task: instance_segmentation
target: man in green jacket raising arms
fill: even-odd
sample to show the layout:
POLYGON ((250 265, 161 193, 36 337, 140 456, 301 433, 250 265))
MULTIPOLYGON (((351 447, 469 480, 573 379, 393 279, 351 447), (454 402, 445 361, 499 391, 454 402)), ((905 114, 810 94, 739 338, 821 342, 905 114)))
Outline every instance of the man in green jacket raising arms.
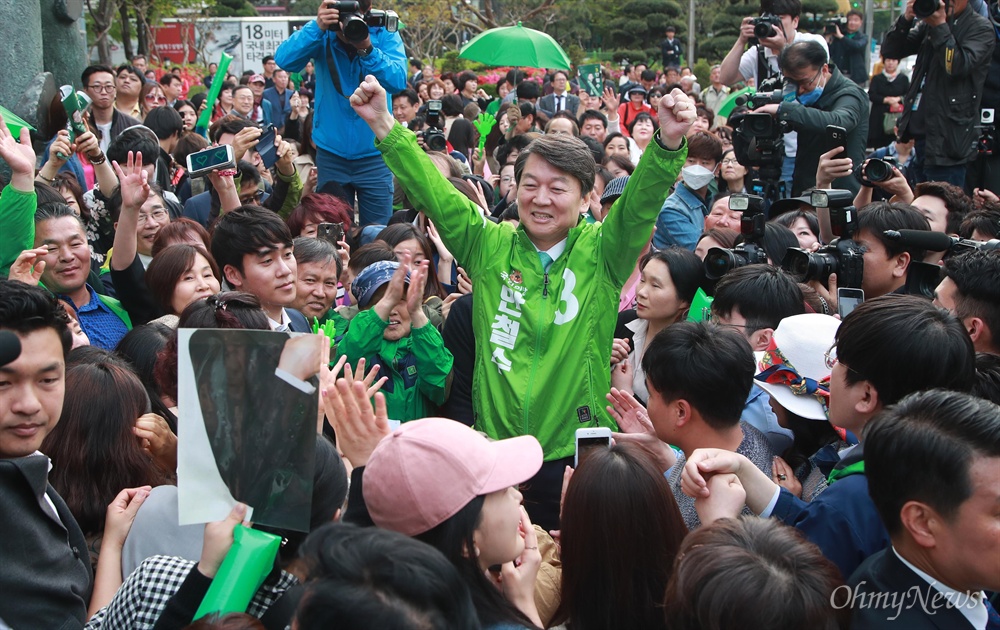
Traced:
POLYGON ((659 210, 687 157, 685 135, 695 118, 695 104, 678 89, 662 99, 658 110, 660 128, 604 223, 588 224, 580 218, 593 187, 595 167, 591 152, 579 139, 557 135, 539 137, 519 155, 515 168, 520 225, 496 224, 484 218, 480 210, 445 179, 418 145, 414 134, 398 124, 387 110, 385 90, 369 75, 349 99, 359 116, 371 126, 381 153, 411 202, 433 220, 442 239, 473 279, 476 296, 473 317, 476 346, 473 392, 475 428, 496 439, 533 434, 543 446, 546 463, 524 494, 533 521, 547 528, 557 528, 561 483, 564 467, 573 461, 576 428, 602 426, 618 429, 603 409, 610 386, 610 355, 621 287, 632 271, 641 249, 648 241, 659 210))

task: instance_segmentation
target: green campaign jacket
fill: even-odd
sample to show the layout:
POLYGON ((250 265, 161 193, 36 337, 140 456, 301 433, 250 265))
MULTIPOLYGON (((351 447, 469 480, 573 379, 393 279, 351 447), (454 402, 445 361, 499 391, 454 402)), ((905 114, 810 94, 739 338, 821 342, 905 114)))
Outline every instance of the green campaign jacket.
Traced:
POLYGON ((656 140, 649 145, 622 196, 611 209, 604 223, 587 224, 583 219, 569 233, 565 251, 545 274, 536 249, 523 229, 486 220, 479 209, 446 180, 418 146, 414 134, 398 124, 377 146, 411 202, 434 222, 445 244, 472 278, 476 297, 473 316, 476 345, 473 393, 476 428, 497 439, 529 434, 540 440, 547 461, 573 455, 576 428, 602 426, 618 429, 603 409, 610 386, 610 356, 621 287, 631 273, 640 252, 649 239, 660 208, 686 159, 686 143, 677 151, 666 151, 656 140))

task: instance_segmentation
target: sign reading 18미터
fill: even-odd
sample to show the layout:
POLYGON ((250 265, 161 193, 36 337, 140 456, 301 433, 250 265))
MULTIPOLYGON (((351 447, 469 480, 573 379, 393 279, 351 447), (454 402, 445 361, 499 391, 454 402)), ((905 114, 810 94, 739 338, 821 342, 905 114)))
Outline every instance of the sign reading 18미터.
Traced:
POLYGON ((288 26, 286 22, 243 22, 242 29, 243 68, 256 71, 262 70, 262 58, 268 55, 273 55, 278 46, 288 37, 288 26))

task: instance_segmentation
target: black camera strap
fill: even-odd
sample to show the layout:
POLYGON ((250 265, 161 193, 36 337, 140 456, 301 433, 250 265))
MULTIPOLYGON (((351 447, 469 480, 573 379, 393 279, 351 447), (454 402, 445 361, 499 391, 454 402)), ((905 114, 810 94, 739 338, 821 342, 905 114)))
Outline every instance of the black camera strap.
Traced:
MULTIPOLYGON (((334 54, 333 47, 336 38, 336 34, 330 35, 328 31, 325 48, 326 58, 329 73, 334 86, 338 93, 345 98, 349 98, 349 95, 345 94, 341 85, 341 81, 334 54)), ((359 70, 358 85, 365 80, 363 72, 359 70)))

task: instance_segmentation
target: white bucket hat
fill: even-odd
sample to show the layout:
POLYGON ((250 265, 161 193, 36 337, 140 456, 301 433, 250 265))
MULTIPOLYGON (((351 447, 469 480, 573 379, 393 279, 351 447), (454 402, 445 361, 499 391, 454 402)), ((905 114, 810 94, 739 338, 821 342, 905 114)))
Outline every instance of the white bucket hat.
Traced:
POLYGON ((771 342, 759 360, 756 384, 766 391, 785 409, 803 418, 826 421, 829 392, 828 382, 831 370, 826 364, 825 354, 833 347, 836 332, 841 321, 828 315, 810 313, 788 317, 782 320, 773 334, 771 342))

